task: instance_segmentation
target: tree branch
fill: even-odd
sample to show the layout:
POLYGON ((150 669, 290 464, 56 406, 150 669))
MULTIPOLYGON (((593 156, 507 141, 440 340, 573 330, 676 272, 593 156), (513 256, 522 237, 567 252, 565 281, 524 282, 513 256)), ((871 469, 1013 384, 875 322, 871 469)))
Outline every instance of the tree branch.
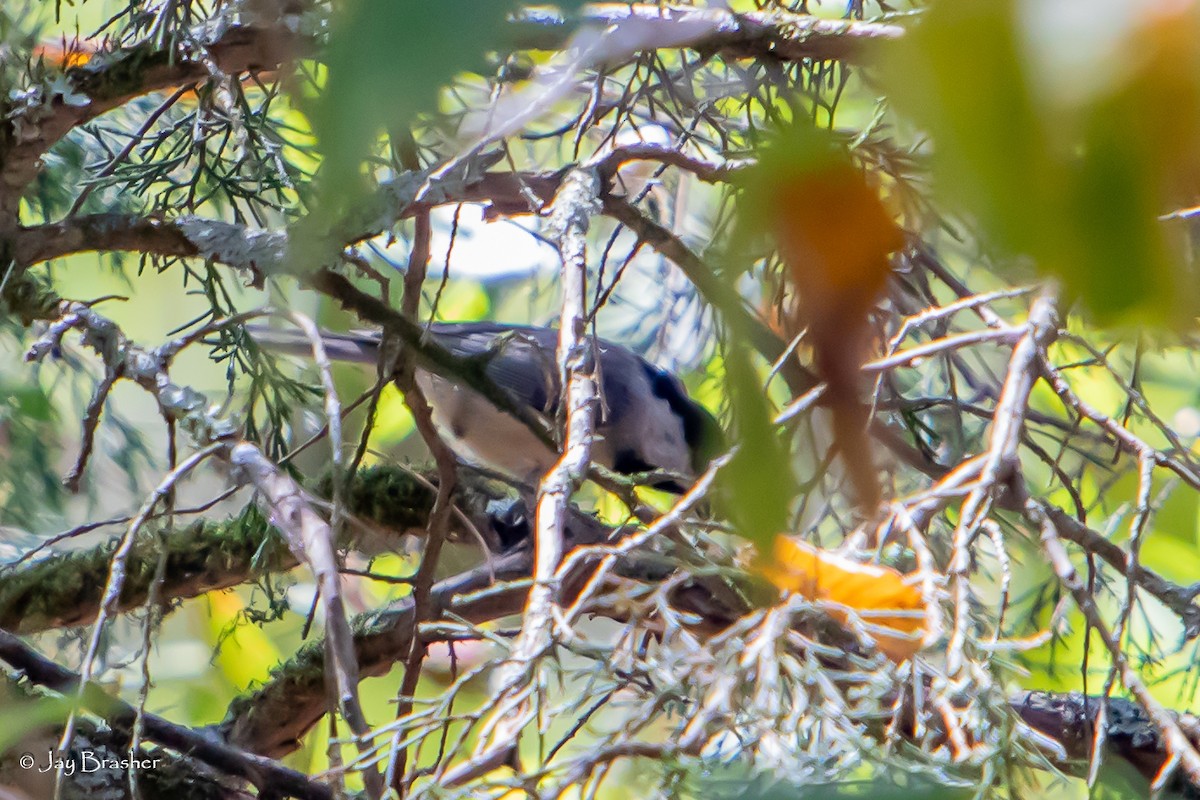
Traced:
MULTIPOLYGON (((219 730, 227 741, 256 753, 280 757, 300 747, 300 740, 326 713, 324 694, 324 649, 319 641, 300 650, 290 662, 280 667, 272 681, 253 693, 235 700, 219 730)), ((526 548, 495 559, 492 563, 433 585, 426 602, 432 621, 450 615, 472 622, 483 622, 519 612, 523 605, 531 569, 531 553, 526 548)), ((385 675, 397 661, 405 660, 411 650, 413 634, 419 622, 415 617, 412 597, 405 598, 392 609, 368 617, 365 624, 357 624, 354 641, 361 678, 385 675)))
MULTIPOLYGON (((1094 730, 1102 705, 1107 706, 1104 718, 1106 728, 1104 737, 1109 751, 1130 763, 1149 781, 1160 772, 1167 758, 1159 728, 1150 714, 1135 702, 1126 698, 1089 696, 1077 693, 1062 693, 1043 691, 1027 691, 1014 696, 1010 701, 1012 708, 1025 723, 1050 737, 1062 746, 1069 760, 1084 761, 1090 757, 1094 730)), ((1178 714, 1177 719, 1193 743, 1200 743, 1196 733, 1196 718, 1189 714, 1178 714)), ((1187 784, 1183 791, 1188 798, 1200 796, 1195 784, 1187 784)))
POLYGON ((184 50, 161 49, 148 42, 95 57, 86 64, 66 71, 66 89, 53 92, 42 86, 24 94, 9 111, 6 127, 8 147, 0 150, 0 220, 16 221, 16 202, 41 169, 41 156, 74 128, 143 94, 194 83, 210 76, 210 63, 227 74, 275 69, 294 56, 303 41, 283 29, 234 26, 203 46, 204 59, 184 50))
MULTIPOLYGON (((264 795, 278 797, 281 793, 305 800, 332 800, 333 794, 329 788, 313 782, 305 775, 259 755, 245 752, 200 732, 174 724, 154 714, 146 713, 142 716, 146 738, 210 765, 228 775, 242 778, 254 784, 264 795)), ((84 706, 117 728, 130 731, 137 716, 137 709, 110 695, 93 683, 81 684, 78 675, 43 657, 11 633, 0 629, 0 658, 34 682, 67 696, 80 693, 84 706)))
MULTIPOLYGON (((18 99, 8 118, 8 145, 0 163, 0 218, 15 220, 16 202, 41 168, 40 157, 74 128, 141 95, 208 79, 214 67, 227 74, 275 70, 299 52, 312 49, 313 43, 278 27, 232 26, 202 46, 202 58, 189 49, 168 50, 146 42, 92 58, 87 64, 67 70, 65 88, 37 87, 18 99)), ((776 11, 735 13, 721 8, 698 9, 614 4, 594 4, 577 21, 586 25, 638 27, 639 51, 681 47, 734 59, 809 60, 854 59, 861 54, 863 43, 900 38, 905 30, 895 25, 849 20, 833 20, 776 11)), ((508 31, 514 49, 561 49, 576 31, 576 20, 538 11, 527 11, 508 31)))
MULTIPOLYGON (((587 6, 579 19, 585 25, 608 25, 640 23, 644 49, 669 48, 688 48, 704 54, 717 54, 730 59, 762 58, 789 61, 839 59, 853 60, 862 54, 864 43, 897 39, 905 30, 897 25, 849 20, 826 19, 777 11, 754 11, 737 13, 721 7, 698 8, 635 4, 601 3, 587 6)), ((575 32, 574 18, 567 19, 553 13, 528 10, 515 23, 517 47, 525 49, 559 50, 575 32)))
MULTIPOLYGON (((165 556, 164 581, 157 593, 163 603, 194 597, 251 581, 264 575, 293 569, 298 563, 261 514, 251 505, 240 515, 222 522, 203 520, 161 535, 140 534, 129 552, 126 581, 115 611, 125 613, 146 603, 158 560, 165 556)), ((34 557, 0 567, 0 627, 23 635, 86 624, 96 617, 114 544, 110 541, 91 548, 58 553, 40 559, 34 557)), ((405 469, 383 466, 362 469, 346 483, 346 513, 399 534, 424 532, 435 491, 424 481, 405 469)), ((490 497, 469 486, 460 487, 458 502, 479 516, 490 497)), ((64 533, 59 540, 100 527, 93 525, 64 533)), ((348 533, 341 544, 352 547, 354 536, 348 533)), ((129 518, 109 520, 114 525, 129 523, 129 518)), ((325 494, 321 484, 314 491, 325 494)))
MULTIPOLYGON (((534 582, 528 593, 520 630, 508 658, 499 672, 499 692, 493 704, 489 740, 471 760, 489 763, 515 756, 522 731, 535 718, 535 707, 526 688, 535 686, 539 692, 545 683, 541 659, 552 647, 561 612, 557 571, 564 554, 565 525, 571 498, 588 471, 599 403, 595 356, 587 330, 586 291, 587 259, 586 236, 592 215, 598 211, 599 176, 593 167, 583 166, 572 169, 564 179, 561 191, 555 199, 552 218, 561 260, 561 296, 557 354, 560 385, 564 387, 559 414, 563 426, 561 456, 539 480, 536 505, 534 582)), ((451 776, 446 776, 449 784, 458 782, 451 776)))

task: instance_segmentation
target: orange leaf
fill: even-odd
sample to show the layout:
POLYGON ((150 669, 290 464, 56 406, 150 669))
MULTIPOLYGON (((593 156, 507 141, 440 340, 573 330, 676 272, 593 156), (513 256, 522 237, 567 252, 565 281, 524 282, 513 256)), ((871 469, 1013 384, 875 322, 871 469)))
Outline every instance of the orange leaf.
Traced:
POLYGON ((903 235, 874 189, 867 182, 862 173, 846 162, 835 162, 781 177, 773 188, 775 237, 796 287, 809 324, 818 327, 860 328, 866 325, 867 316, 884 289, 890 272, 889 254, 903 246, 903 235))
POLYGON ((61 43, 44 42, 34 47, 33 57, 43 59, 45 63, 55 66, 64 71, 87 64, 95 53, 95 46, 89 43, 78 41, 73 41, 67 46, 61 43))
POLYGON ((761 566, 762 573, 780 589, 798 594, 817 604, 843 625, 848 624, 852 615, 860 620, 865 631, 884 654, 897 663, 908 659, 919 649, 924 629, 926 603, 915 581, 888 567, 856 562, 844 556, 800 543, 782 535, 775 538, 774 563, 761 566))
POLYGON ((904 234, 866 174, 854 165, 844 147, 829 135, 800 126, 784 132, 773 145, 761 151, 759 163, 747 181, 742 214, 749 228, 766 232, 774 239, 796 299, 795 309, 780 309, 797 317, 785 330, 808 329, 806 342, 812 349, 817 370, 826 384, 825 403, 832 412, 833 433, 853 491, 853 500, 865 517, 875 513, 882 495, 867 436, 868 408, 862 403, 861 370, 869 342, 871 312, 886 288, 891 271, 890 255, 904 245, 904 234))

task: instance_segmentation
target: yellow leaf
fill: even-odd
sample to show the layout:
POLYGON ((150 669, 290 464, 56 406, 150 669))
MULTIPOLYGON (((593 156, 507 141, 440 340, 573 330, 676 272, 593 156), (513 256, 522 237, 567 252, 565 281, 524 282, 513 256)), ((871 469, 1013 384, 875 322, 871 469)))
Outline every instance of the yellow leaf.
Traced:
POLYGON ((214 660, 215 664, 232 684, 241 689, 267 680, 270 671, 281 659, 278 649, 261 628, 244 620, 242 616, 245 606, 241 598, 234 591, 223 592, 209 592, 210 613, 206 632, 209 643, 220 648, 214 660))
POLYGON ((889 567, 856 562, 844 556, 817 548, 782 535, 775 538, 773 563, 761 565, 761 572, 780 589, 798 594, 816 603, 842 624, 848 624, 852 614, 861 621, 866 632, 885 655, 897 663, 909 658, 919 649, 924 628, 926 605, 916 581, 889 567))

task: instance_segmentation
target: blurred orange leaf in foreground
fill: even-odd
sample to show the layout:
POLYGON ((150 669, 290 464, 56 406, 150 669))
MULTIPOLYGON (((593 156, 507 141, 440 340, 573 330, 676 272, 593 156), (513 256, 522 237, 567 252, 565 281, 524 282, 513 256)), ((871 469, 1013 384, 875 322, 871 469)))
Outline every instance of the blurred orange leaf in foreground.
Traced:
POLYGON ((836 162, 782 176, 773 188, 775 203, 774 233, 790 275, 798 290, 803 319, 818 335, 831 335, 864 329, 868 316, 884 289, 891 270, 889 255, 904 245, 902 233, 861 171, 846 163, 836 162))
POLYGON ((869 349, 871 312, 885 291, 891 271, 891 254, 904 246, 904 234, 864 171, 853 164, 844 146, 829 135, 802 126, 779 136, 773 145, 762 150, 759 165, 746 186, 746 212, 753 217, 748 222, 773 237, 796 296, 796 309, 778 309, 783 314, 796 313, 792 330, 807 329, 806 342, 812 347, 817 369, 826 384, 825 402, 832 411, 834 436, 855 493, 854 502, 866 516, 875 512, 882 495, 866 435, 868 411, 862 400, 860 371, 869 349))
POLYGON ((841 624, 851 627, 851 615, 861 620, 861 628, 887 657, 898 663, 910 658, 920 647, 924 630, 926 604, 916 580, 888 567, 856 562, 842 555, 814 547, 781 535, 775 538, 773 562, 761 565, 761 573, 780 589, 798 594, 815 603, 841 624))

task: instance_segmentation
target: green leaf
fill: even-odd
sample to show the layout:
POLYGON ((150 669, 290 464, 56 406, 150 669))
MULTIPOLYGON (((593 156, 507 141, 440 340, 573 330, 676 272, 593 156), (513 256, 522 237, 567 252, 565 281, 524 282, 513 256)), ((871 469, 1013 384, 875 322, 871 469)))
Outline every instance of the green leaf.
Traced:
MULTIPOLYGON (((21 697, 16 691, 5 687, 7 691, 0 693, 0 698, 4 701, 7 723, 0 732, 0 755, 7 754, 28 739, 38 740, 39 736, 46 728, 62 724, 68 717, 74 705, 75 696, 43 697, 21 697)), ((41 759, 38 763, 44 765, 46 756, 44 751, 37 755, 41 759)))
POLYGON ((985 230, 1016 249, 1037 248, 1044 226, 1038 223, 1038 213, 1047 200, 1039 195, 1044 184, 1034 179, 1047 169, 1039 130, 1041 123, 1024 76, 1010 3, 985 0, 964 0, 936 5, 923 23, 893 49, 881 70, 896 107, 934 135, 934 166, 940 180, 939 191, 952 202, 959 203, 977 215, 985 230))
POLYGON ((354 191, 361 166, 381 134, 396 129, 408 130, 419 113, 434 109, 440 92, 459 72, 483 70, 489 53, 501 45, 505 21, 515 4, 506 0, 446 0, 435 4, 413 0, 354 0, 341 5, 334 20, 327 55, 327 82, 313 114, 313 124, 324 159, 323 176, 325 190, 335 196, 354 191))
POLYGON ((734 422, 738 438, 738 451, 721 473, 729 514, 739 534, 750 540, 764 553, 769 552, 775 536, 786 529, 791 501, 799 492, 785 443, 772 420, 764 393, 750 355, 744 346, 735 344, 728 355, 725 364, 734 422))

